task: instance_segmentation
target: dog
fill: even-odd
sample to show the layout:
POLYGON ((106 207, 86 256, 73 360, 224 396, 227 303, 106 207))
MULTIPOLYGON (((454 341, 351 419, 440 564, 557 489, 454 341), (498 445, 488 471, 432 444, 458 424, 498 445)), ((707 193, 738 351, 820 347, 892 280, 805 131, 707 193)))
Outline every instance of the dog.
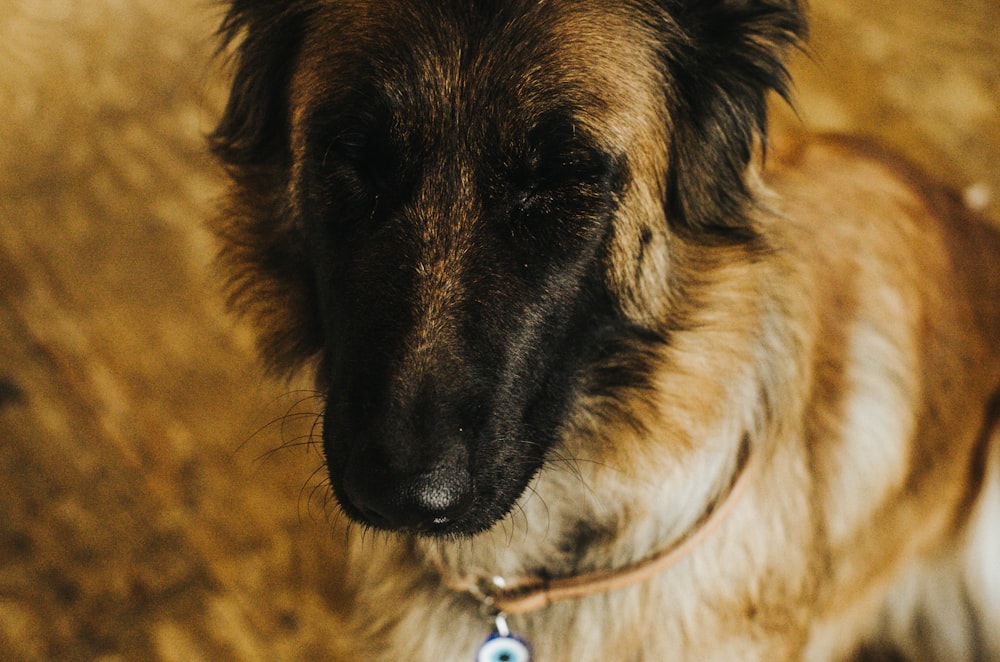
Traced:
POLYGON ((232 92, 210 144, 231 175, 232 191, 217 227, 235 306, 255 321, 267 366, 281 373, 312 366, 324 398, 322 441, 332 493, 351 530, 345 639, 364 660, 697 660, 1000 659, 1000 234, 909 163, 868 141, 827 135, 768 144, 767 100, 790 94, 785 59, 806 37, 805 9, 796 0, 231 0, 220 34, 233 60, 232 92))

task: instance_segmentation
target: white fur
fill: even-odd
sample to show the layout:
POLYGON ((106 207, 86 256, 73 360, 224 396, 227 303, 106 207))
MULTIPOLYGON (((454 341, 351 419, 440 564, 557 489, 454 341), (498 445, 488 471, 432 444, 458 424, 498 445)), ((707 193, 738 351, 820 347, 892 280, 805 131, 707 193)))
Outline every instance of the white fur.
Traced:
POLYGON ((964 557, 966 579, 970 597, 982 618, 981 630, 991 653, 1000 659, 1000 429, 994 431, 992 442, 992 454, 988 461, 987 483, 978 503, 976 513, 970 527, 968 542, 964 557))
MULTIPOLYGON (((858 523, 870 520, 887 498, 896 493, 904 480, 910 458, 910 444, 916 420, 909 404, 913 401, 919 385, 906 376, 920 374, 915 366, 909 365, 915 353, 901 348, 879 329, 876 322, 860 321, 851 327, 848 342, 848 358, 845 368, 845 400, 840 414, 843 419, 838 443, 832 446, 826 459, 837 468, 826 473, 832 478, 826 488, 833 494, 827 500, 837 508, 827 519, 827 533, 833 546, 843 544, 856 534, 858 523)), ((906 317, 906 311, 898 310, 886 312, 885 319, 897 324, 906 317)))

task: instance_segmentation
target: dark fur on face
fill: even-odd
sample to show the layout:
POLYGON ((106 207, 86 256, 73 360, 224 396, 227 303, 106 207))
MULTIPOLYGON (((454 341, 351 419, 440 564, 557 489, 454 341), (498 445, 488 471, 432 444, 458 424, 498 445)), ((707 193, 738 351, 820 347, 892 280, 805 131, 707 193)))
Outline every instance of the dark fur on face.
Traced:
POLYGON ((323 438, 334 492, 349 517, 377 528, 414 530, 435 535, 464 535, 487 529, 508 512, 586 403, 607 403, 647 382, 645 354, 667 342, 680 314, 642 309, 648 298, 671 302, 686 284, 675 244, 749 246, 755 242, 746 172, 765 129, 766 95, 787 90, 782 54, 805 31, 801 9, 794 0, 623 0, 613 3, 466 0, 292 1, 234 0, 221 32, 235 48, 235 76, 228 106, 211 142, 234 179, 232 200, 221 229, 236 304, 258 321, 263 354, 274 368, 284 370, 318 358, 320 381, 328 397, 323 438), (667 264, 663 282, 640 284, 652 264, 667 264), (605 38, 606 21, 612 21, 621 40, 605 38), (629 82, 639 74, 657 83, 629 82))

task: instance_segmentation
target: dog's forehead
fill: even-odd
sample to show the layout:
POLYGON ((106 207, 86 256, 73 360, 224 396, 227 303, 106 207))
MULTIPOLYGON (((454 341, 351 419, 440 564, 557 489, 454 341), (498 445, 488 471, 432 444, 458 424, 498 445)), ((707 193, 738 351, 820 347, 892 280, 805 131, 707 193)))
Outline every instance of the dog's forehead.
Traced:
POLYGON ((409 0, 382 0, 329 4, 315 15, 305 38, 292 94, 293 112, 306 117, 316 104, 379 104, 399 120, 426 123, 429 116, 466 127, 508 111, 526 126, 553 109, 577 109, 580 124, 595 124, 594 132, 624 146, 629 136, 615 136, 638 122, 620 122, 623 113, 633 119, 645 113, 656 114, 662 106, 658 97, 663 87, 654 59, 653 38, 644 32, 641 17, 624 4, 583 2, 575 0, 522 1, 444 0, 429 3, 409 0))

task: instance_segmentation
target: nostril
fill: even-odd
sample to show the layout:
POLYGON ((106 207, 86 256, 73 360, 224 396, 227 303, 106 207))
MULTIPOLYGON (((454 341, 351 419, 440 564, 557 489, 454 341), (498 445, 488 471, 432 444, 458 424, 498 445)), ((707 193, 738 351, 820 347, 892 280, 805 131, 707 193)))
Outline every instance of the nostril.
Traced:
POLYGON ((403 494, 403 501, 410 503, 415 512, 421 513, 422 523, 440 526, 453 521, 468 511, 472 502, 471 480, 467 472, 448 469, 439 469, 419 477, 411 483, 403 494))
POLYGON ((344 493, 350 503, 362 517, 375 527, 389 529, 417 529, 430 532, 444 528, 459 519, 471 509, 473 499, 472 478, 467 470, 446 463, 430 471, 403 477, 390 475, 383 469, 371 472, 355 471, 348 474, 344 483, 344 493))

